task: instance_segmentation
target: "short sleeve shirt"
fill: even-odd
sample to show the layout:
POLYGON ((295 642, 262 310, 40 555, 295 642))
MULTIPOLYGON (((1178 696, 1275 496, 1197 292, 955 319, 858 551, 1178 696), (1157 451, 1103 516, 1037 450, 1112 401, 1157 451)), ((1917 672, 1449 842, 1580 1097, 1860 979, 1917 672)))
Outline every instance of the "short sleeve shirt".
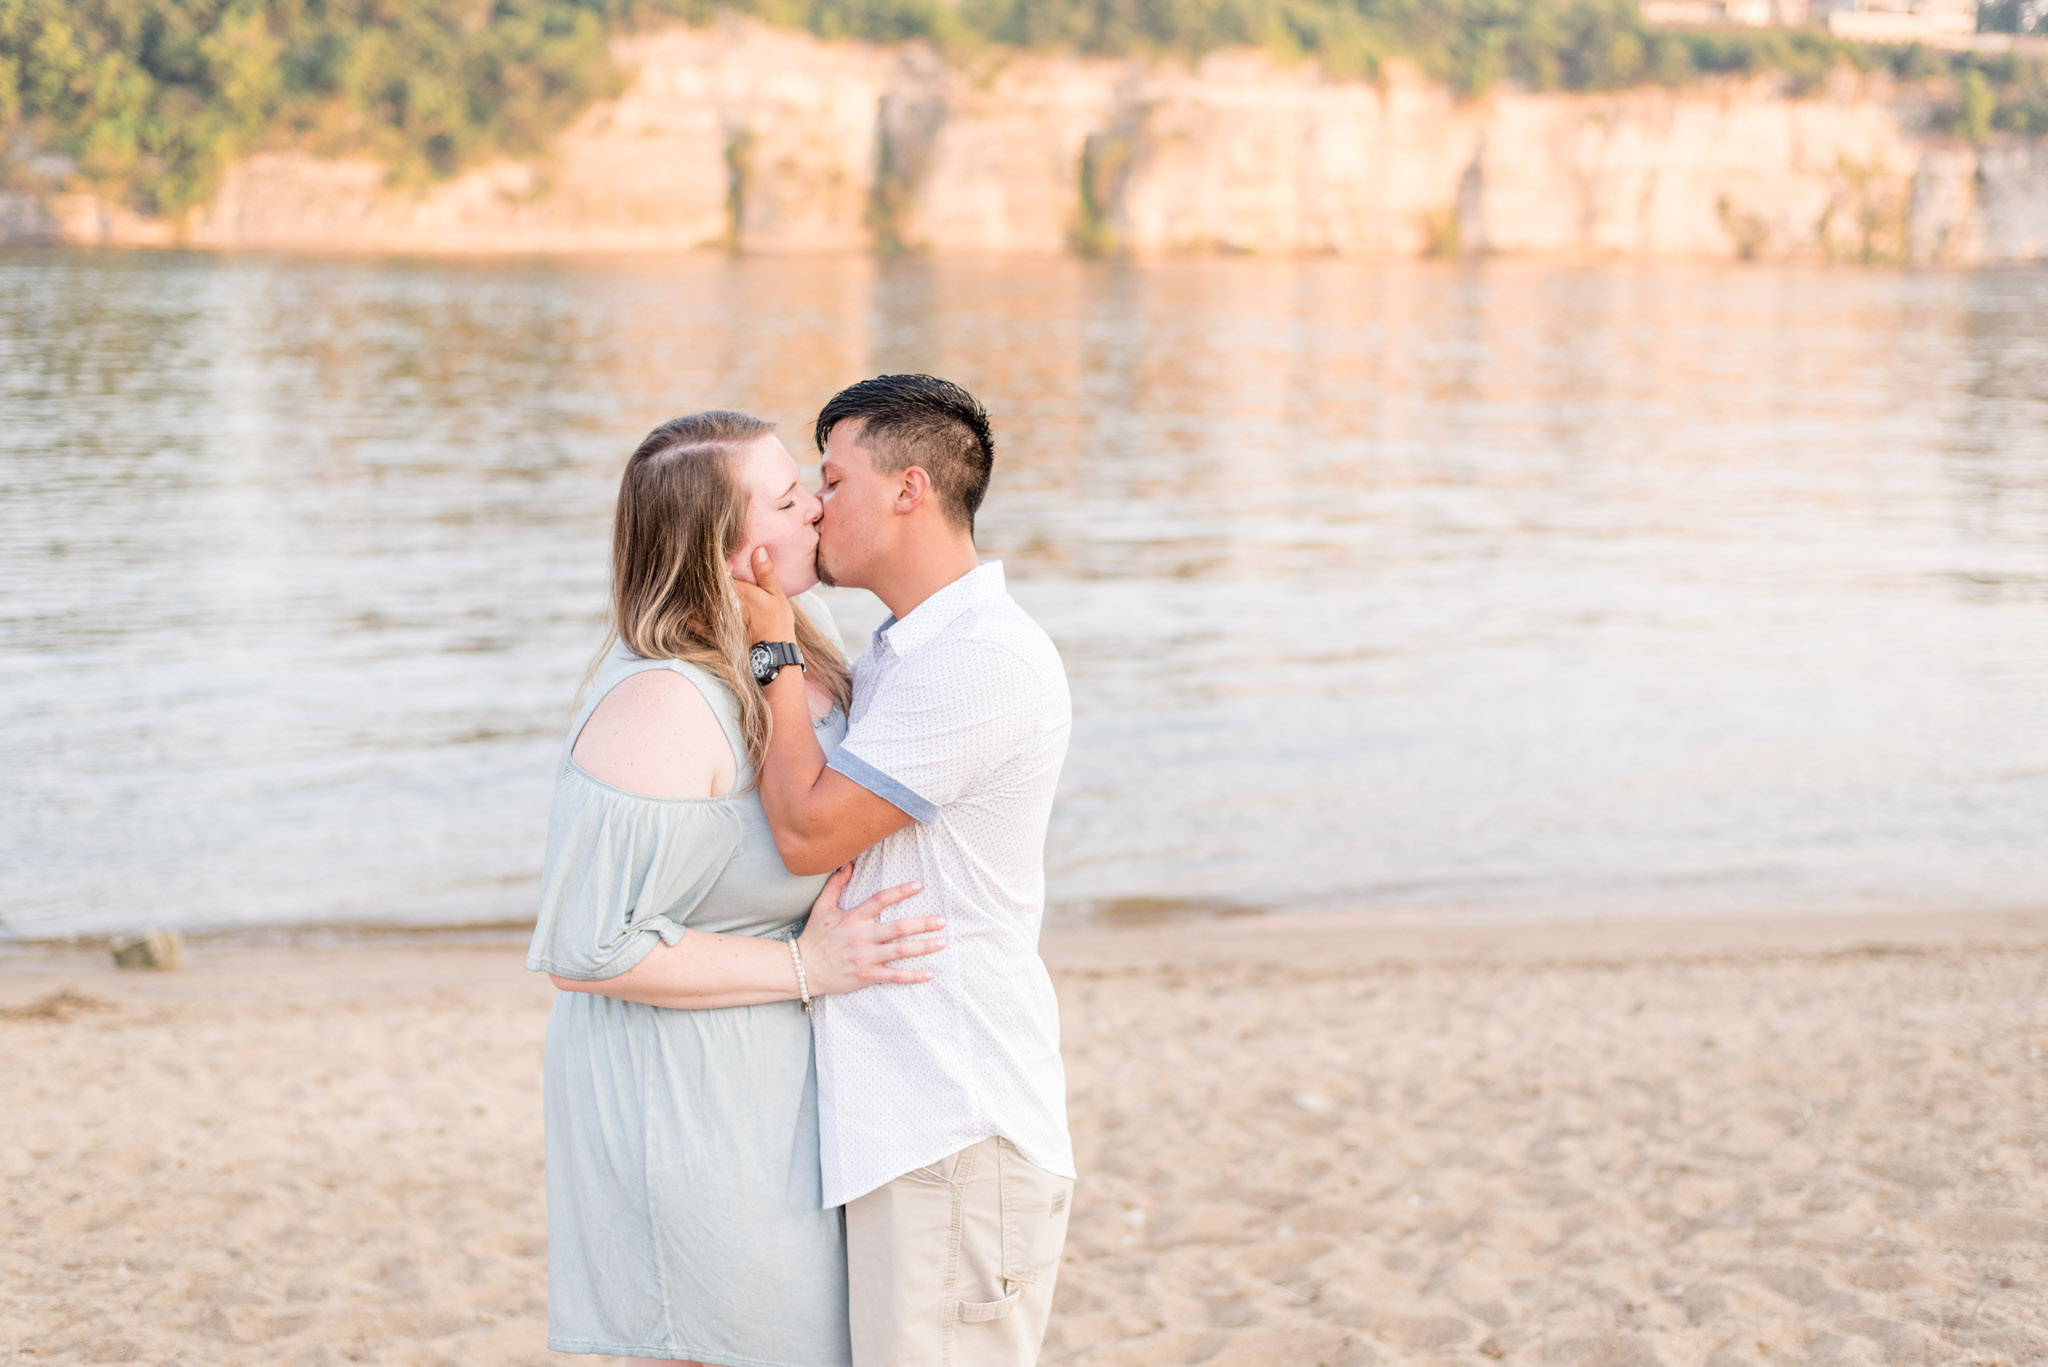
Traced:
POLYGON ((926 892, 886 911, 885 917, 944 915, 948 948, 914 962, 936 974, 928 984, 880 985, 818 1001, 815 1016, 825 1205, 841 1204, 992 1135, 1009 1139, 1030 1162, 1062 1176, 1075 1176, 1067 1124, 1056 998, 1037 947, 1044 906, 1043 848, 1053 797, 1069 739, 1071 711, 1064 669, 1054 644, 1006 592, 1002 566, 991 561, 934 594, 903 619, 885 621, 854 666, 854 699, 847 736, 829 765, 914 818, 859 857, 843 901, 851 905, 888 886, 921 880, 926 892))

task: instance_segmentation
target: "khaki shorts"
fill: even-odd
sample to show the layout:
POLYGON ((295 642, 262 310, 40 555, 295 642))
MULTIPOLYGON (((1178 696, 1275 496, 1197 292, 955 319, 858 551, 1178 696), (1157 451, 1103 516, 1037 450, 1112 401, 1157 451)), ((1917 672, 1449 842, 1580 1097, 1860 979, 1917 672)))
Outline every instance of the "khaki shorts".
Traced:
POLYGON ((1045 1334, 1069 1216, 1073 1179, 1053 1175, 1028 1162, 1008 1140, 991 1137, 856 1199, 845 1207, 853 1367, 1032 1367, 1045 1334))

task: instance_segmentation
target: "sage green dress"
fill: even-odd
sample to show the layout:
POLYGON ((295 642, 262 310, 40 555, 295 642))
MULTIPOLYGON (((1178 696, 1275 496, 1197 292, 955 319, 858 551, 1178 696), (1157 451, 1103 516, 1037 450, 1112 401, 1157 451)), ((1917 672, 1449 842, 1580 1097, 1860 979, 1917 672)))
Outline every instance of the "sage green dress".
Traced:
MULTIPOLYGON (((843 1225, 839 1209, 823 1209, 811 1026, 796 1002, 701 1010, 658 1008, 585 993, 558 993, 547 1032, 544 1079, 549 1260, 549 1347, 559 1352, 699 1360, 728 1367, 842 1367, 850 1362, 843 1225)), ((560 762, 546 850, 540 913, 526 967, 586 982, 613 977, 636 965, 657 943, 686 943, 690 930, 788 939, 799 931, 824 878, 791 876, 781 863, 747 769, 734 698, 712 675, 680 661, 643 659, 620 647, 606 660, 576 717, 560 762), (739 777, 728 796, 693 800, 638 796, 590 778, 570 757, 574 740, 603 696, 625 678, 648 669, 669 669, 691 680, 712 703, 740 765, 739 777)), ((817 729, 828 755, 846 732, 837 708, 817 729)))

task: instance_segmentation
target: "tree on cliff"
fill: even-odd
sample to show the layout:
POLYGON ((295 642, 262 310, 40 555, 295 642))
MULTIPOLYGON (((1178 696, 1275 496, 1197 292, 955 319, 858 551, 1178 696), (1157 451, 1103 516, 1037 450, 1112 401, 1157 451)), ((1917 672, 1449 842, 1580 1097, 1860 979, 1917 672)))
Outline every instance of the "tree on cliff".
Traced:
POLYGON ((66 176, 122 193, 139 209, 171 212, 207 196, 225 163, 272 140, 381 156, 403 176, 442 174, 484 155, 535 150, 579 107, 616 87, 603 13, 561 0, 503 0, 480 7, 465 0, 273 0, 0 0, 0 127, 15 178, 66 176), (23 152, 43 153, 24 168, 23 152))

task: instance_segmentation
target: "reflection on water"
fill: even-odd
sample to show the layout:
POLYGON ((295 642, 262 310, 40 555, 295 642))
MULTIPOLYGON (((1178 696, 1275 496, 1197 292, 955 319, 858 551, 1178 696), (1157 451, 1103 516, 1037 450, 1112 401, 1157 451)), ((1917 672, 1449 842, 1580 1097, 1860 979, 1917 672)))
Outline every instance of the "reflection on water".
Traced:
MULTIPOLYGON (((0 920, 17 936, 161 923, 514 919, 530 909, 555 744, 601 614, 607 505, 625 452, 655 420, 700 406, 742 406, 776 418, 801 453, 815 406, 839 384, 885 370, 930 369, 970 384, 997 412, 1001 457, 982 540, 1067 656, 1077 730, 1047 858, 1060 915, 1293 906, 1464 915, 2042 905, 2048 887, 2048 274, 1896 275, 1773 269, 1377 269, 1351 264, 683 260, 482 264, 21 253, 0 255, 0 762, 0 920)), ((863 594, 836 600, 856 637, 881 614, 863 594)))

